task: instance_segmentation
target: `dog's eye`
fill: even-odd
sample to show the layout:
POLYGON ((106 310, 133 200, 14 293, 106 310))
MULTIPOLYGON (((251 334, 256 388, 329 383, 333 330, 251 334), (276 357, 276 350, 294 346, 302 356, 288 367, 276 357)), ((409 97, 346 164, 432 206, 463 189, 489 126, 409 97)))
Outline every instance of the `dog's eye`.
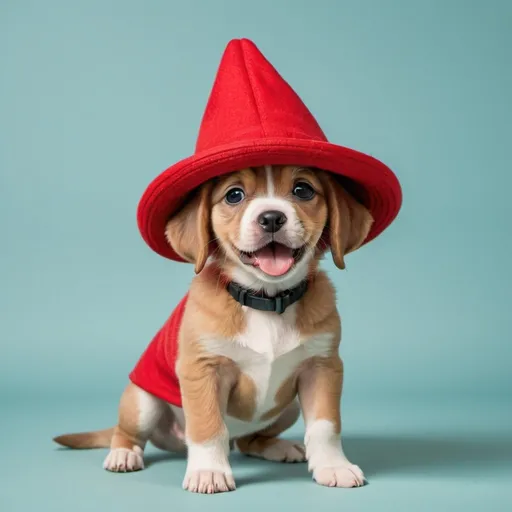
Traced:
POLYGON ((240 203, 245 197, 245 193, 244 192, 241 188, 231 188, 226 194, 225 199, 228 204, 232 205, 240 203))
POLYGON ((311 185, 305 182, 299 182, 294 185, 293 191, 293 195, 302 200, 310 200, 315 196, 315 192, 311 185))

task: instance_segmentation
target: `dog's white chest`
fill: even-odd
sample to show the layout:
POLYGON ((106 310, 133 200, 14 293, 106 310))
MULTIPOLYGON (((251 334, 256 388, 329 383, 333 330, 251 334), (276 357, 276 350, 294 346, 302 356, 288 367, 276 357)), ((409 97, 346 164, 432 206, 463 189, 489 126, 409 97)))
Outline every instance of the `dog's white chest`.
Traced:
POLYGON ((245 331, 236 338, 237 345, 242 348, 246 348, 259 355, 269 362, 273 362, 280 357, 291 352, 300 345, 300 334, 296 328, 296 309, 292 306, 281 315, 245 308, 246 327, 245 331))
POLYGON ((295 310, 292 306, 282 315, 273 314, 249 309, 245 310, 246 318, 246 330, 236 338, 239 353, 242 357, 234 353, 235 361, 239 366, 241 371, 250 377, 255 385, 256 395, 255 400, 256 406, 255 417, 259 417, 275 406, 275 398, 279 389, 306 357, 306 353, 301 344, 301 338, 295 324, 295 310))
MULTIPOLYGON (((303 339, 296 325, 296 309, 293 305, 281 315, 245 308, 246 322, 246 329, 232 341, 212 339, 205 341, 205 346, 210 352, 227 357, 234 361, 245 375, 251 378, 254 384, 256 394, 255 399, 256 408, 254 416, 256 420, 276 406, 276 395, 283 384, 297 369, 304 360, 315 355, 322 355, 332 343, 332 333, 318 335, 309 339, 303 339)), ((243 422, 230 418, 227 422, 230 433, 243 431, 248 425, 243 426, 243 422)))

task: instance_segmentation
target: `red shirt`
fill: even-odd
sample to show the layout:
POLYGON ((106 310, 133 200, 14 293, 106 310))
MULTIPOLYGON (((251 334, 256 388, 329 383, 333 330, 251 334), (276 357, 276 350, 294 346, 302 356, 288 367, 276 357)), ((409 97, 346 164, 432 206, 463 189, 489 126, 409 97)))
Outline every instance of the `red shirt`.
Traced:
POLYGON ((169 318, 150 343, 129 376, 132 382, 149 393, 175 406, 182 407, 181 395, 179 383, 175 368, 177 359, 179 331, 188 295, 186 295, 176 307, 169 318))

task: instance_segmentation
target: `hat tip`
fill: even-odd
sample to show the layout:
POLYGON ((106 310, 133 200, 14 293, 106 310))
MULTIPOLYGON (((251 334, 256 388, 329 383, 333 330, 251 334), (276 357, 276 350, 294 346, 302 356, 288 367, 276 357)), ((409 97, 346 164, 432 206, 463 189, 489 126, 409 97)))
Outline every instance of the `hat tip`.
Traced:
POLYGON ((244 45, 256 46, 254 42, 251 39, 244 37, 240 38, 234 38, 229 41, 227 45, 228 48, 233 46, 244 45))

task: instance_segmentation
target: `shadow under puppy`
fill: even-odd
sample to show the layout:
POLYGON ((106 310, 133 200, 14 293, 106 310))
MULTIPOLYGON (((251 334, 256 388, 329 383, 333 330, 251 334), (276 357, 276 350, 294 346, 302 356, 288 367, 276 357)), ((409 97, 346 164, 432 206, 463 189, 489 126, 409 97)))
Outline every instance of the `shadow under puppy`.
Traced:
POLYGON ((321 170, 294 166, 267 166, 245 169, 205 182, 165 226, 168 242, 182 258, 194 264, 196 273, 189 291, 146 350, 131 375, 120 402, 118 426, 98 432, 62 435, 54 441, 72 448, 111 447, 103 466, 110 471, 134 471, 144 468, 143 453, 147 440, 163 450, 187 450, 187 468, 182 487, 193 492, 212 493, 236 489, 229 461, 230 446, 234 443, 242 453, 278 462, 307 462, 315 481, 325 486, 350 487, 364 485, 363 471, 347 459, 342 450, 340 404, 344 368, 338 352, 341 330, 333 286, 324 272, 319 269, 319 261, 329 246, 336 266, 344 269, 344 256, 362 245, 373 223, 369 211, 346 192, 335 178, 321 170), (294 424, 302 411, 306 426, 304 445, 279 438, 280 434, 294 424))

